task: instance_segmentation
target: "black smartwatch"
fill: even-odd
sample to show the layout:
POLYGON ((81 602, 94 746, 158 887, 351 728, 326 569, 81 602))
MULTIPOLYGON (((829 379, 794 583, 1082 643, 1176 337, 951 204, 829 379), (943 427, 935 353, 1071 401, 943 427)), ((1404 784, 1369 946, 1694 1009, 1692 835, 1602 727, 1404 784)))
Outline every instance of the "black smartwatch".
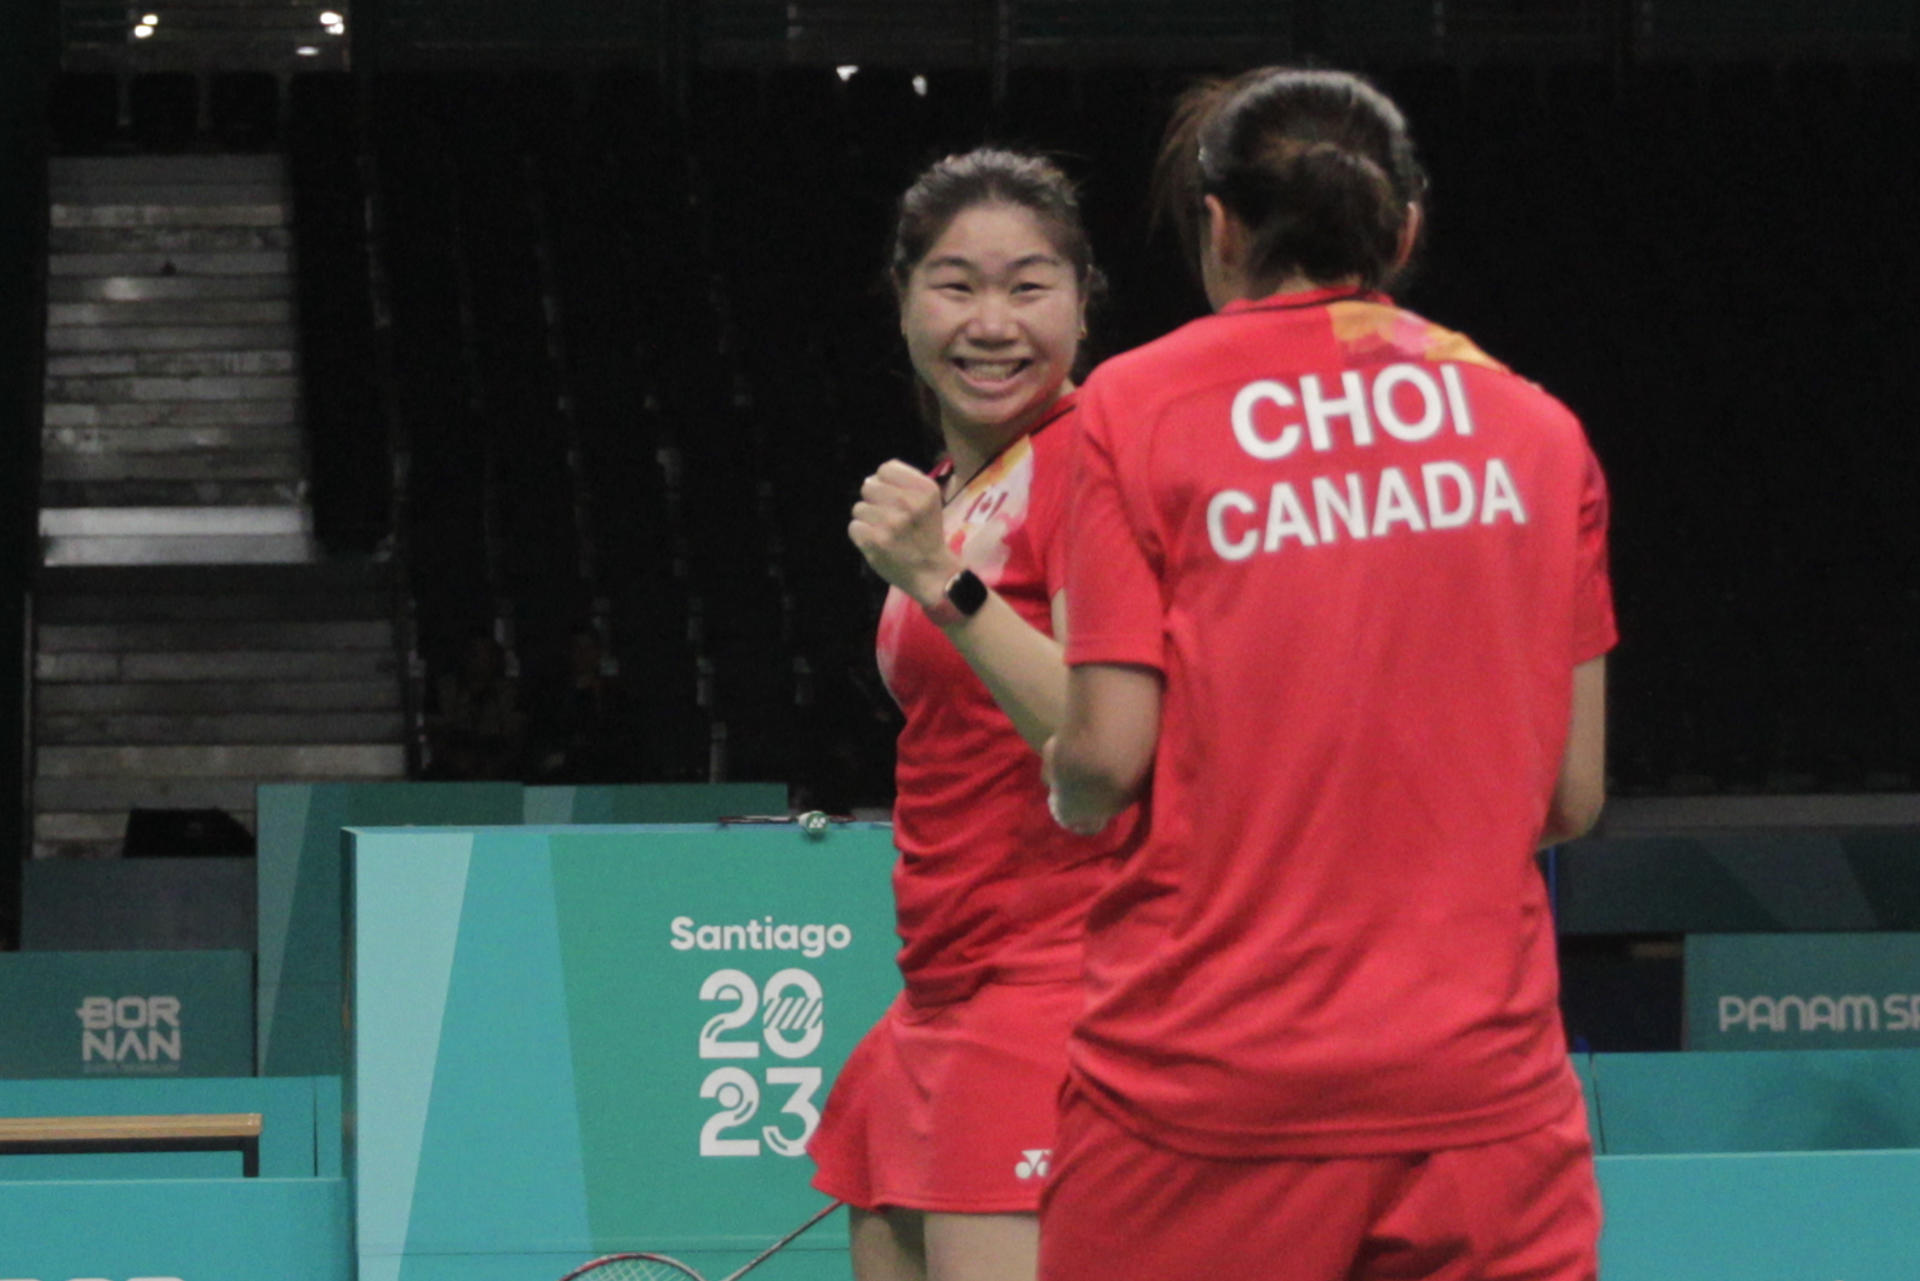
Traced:
POLYGON ((938 627, 948 627, 973 616, 985 605, 989 590, 984 582, 970 569, 961 569, 945 586, 942 598, 932 606, 926 608, 927 615, 938 627))

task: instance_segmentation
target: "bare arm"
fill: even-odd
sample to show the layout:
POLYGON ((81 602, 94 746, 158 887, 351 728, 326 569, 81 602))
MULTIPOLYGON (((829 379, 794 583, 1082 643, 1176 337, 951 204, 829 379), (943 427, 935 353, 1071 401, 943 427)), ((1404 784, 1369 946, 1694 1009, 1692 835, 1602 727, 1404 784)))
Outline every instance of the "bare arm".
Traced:
POLYGON ((1605 797, 1605 696, 1606 662, 1604 655, 1575 667, 1573 675, 1572 715, 1568 739, 1540 844, 1544 846, 1580 837, 1597 822, 1605 797))
POLYGON ((1158 736, 1162 691, 1162 675, 1151 668, 1116 664, 1088 664, 1071 668, 1068 679, 1067 709, 1064 726, 1044 751, 1052 810, 1061 825, 1081 834, 1095 833, 1141 794, 1151 768, 1158 736))
POLYGON ((987 601, 975 615, 944 630, 1026 742, 1038 751, 1063 723, 1067 699, 1068 671, 1064 662, 1065 624, 1064 593, 1054 595, 1051 606, 1055 636, 1049 637, 1032 627, 999 594, 990 592, 987 601))
MULTIPOLYGON (((990 591, 980 611, 943 629, 1028 744, 1038 750, 1063 721, 1068 676, 1064 664, 1064 598, 1057 594, 1050 605, 1055 635, 1051 638, 1031 625, 999 595, 990 591)), ((942 599, 947 583, 964 566, 946 544, 939 485, 919 471, 898 460, 886 462, 865 482, 849 528, 849 538, 881 576, 926 608, 942 599)))

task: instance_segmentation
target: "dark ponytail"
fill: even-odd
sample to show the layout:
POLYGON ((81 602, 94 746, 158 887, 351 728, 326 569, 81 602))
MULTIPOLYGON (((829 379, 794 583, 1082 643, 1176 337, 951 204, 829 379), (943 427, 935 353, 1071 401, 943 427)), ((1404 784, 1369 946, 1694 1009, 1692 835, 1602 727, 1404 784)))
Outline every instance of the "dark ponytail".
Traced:
POLYGON ((1167 131, 1156 174, 1156 198, 1160 213, 1178 226, 1190 260, 1198 262, 1204 196, 1213 195, 1253 234, 1247 269, 1254 281, 1271 284, 1296 274, 1318 282, 1352 278, 1368 289, 1386 286, 1401 267, 1400 247, 1412 206, 1423 198, 1426 184, 1402 115, 1388 98, 1359 77, 1340 72, 1264 68, 1233 79, 1202 84, 1185 94, 1167 131))

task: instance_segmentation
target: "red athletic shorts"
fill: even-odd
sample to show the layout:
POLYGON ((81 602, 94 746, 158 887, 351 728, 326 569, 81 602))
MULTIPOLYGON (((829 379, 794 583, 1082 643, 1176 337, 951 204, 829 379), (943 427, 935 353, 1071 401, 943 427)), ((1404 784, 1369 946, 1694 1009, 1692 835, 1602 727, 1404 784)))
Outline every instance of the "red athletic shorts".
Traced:
POLYGON ((1180 1281, 1273 1277, 1302 1281, 1592 1281, 1596 1276, 1600 1209, 1583 1101, 1556 1123, 1505 1141, 1421 1154, 1370 1158, 1221 1160, 1180 1153, 1149 1143, 1107 1117, 1070 1086, 1064 1095, 1054 1167, 1042 1214, 1040 1281, 1108 1281, 1120 1275, 1180 1281))
POLYGON ((1068 1034, 1082 1007, 1084 993, 1077 982, 1033 984, 989 984, 964 1000, 936 1006, 915 1006, 903 994, 854 1050, 838 1077, 808 1151, 817 1165, 813 1187, 860 1208, 902 1207, 938 1213, 1035 1213, 1049 1168, 1068 1034))

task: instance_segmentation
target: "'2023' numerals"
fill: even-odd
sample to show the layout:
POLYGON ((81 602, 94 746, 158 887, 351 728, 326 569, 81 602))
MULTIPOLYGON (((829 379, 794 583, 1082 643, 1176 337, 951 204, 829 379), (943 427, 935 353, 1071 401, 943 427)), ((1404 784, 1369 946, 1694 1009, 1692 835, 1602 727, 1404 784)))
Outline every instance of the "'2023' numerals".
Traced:
MULTIPOLYGON (((698 1036, 701 1059, 759 1060, 763 1048, 779 1059, 798 1060, 816 1051, 824 1034, 824 991, 817 977, 804 970, 790 967, 773 974, 762 987, 743 971, 723 968, 708 975, 699 991, 700 1000, 730 1002, 732 1007, 708 1019, 698 1036), (758 1036, 746 1030, 757 1020, 760 1026, 758 1036)), ((793 1135, 781 1124, 762 1125, 759 1138, 728 1136, 753 1122, 761 1107, 762 1082, 742 1066, 724 1066, 713 1069, 702 1083, 700 1094, 722 1109, 707 1119, 701 1130, 700 1155, 714 1157, 757 1157, 764 1147, 783 1157, 801 1157, 821 1117, 814 1100, 824 1076, 821 1066, 786 1063, 764 1068, 765 1086, 787 1090, 779 1115, 797 1118, 799 1131, 793 1135)))

